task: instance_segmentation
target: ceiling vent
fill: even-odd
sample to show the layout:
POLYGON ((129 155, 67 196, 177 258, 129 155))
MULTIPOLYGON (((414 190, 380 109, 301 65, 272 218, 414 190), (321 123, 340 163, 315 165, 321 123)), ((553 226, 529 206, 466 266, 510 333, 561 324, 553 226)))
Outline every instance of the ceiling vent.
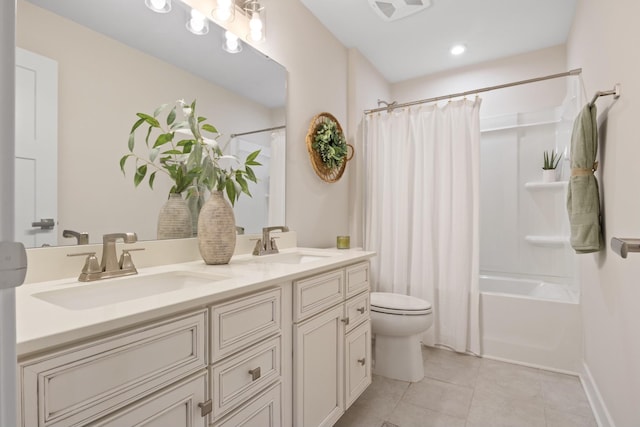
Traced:
POLYGON ((431 6, 431 0, 368 0, 370 5, 377 14, 385 21, 394 21, 409 16, 427 8, 431 6))

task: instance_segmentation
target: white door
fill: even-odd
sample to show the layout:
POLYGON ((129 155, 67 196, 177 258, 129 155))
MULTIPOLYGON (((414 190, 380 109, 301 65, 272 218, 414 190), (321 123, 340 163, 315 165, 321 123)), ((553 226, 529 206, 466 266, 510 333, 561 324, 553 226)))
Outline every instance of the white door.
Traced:
POLYGON ((27 247, 34 247, 57 244, 57 232, 54 226, 34 226, 33 223, 52 221, 57 224, 57 100, 58 96, 57 69, 57 62, 45 57, 16 47, 16 101, 15 105, 16 119, 15 162, 15 240, 21 242, 27 247))

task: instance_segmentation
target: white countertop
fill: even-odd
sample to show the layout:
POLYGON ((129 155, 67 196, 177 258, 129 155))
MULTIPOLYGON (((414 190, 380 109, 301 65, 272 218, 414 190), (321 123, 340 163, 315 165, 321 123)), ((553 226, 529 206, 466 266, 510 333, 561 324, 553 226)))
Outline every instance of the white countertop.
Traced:
MULTIPOLYGON (((17 333, 17 354, 21 358, 37 352, 83 340, 92 336, 123 328, 159 317, 205 306, 219 300, 287 282, 332 268, 337 268, 371 258, 375 253, 356 249, 345 250, 329 249, 292 248, 281 250, 280 253, 300 252, 325 254, 323 258, 301 264, 290 264, 255 262, 257 257, 250 255, 235 255, 228 265, 208 266, 202 261, 196 261, 138 269, 138 276, 130 276, 83 283, 77 281, 77 277, 29 284, 16 289, 17 333), (70 309, 46 301, 34 295, 43 292, 59 289, 89 287, 108 282, 171 271, 187 271, 203 275, 224 276, 229 278, 186 288, 87 309, 70 309)), ((259 259, 264 262, 267 256, 259 259)))

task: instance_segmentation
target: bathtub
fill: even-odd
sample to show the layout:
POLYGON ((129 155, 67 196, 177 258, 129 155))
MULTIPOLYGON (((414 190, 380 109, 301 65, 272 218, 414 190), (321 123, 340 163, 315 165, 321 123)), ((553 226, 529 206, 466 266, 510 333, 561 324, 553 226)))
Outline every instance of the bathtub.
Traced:
POLYGON ((484 357, 562 372, 571 373, 579 373, 582 345, 582 325, 578 294, 570 286, 535 280, 480 275, 480 309, 481 353, 484 357))

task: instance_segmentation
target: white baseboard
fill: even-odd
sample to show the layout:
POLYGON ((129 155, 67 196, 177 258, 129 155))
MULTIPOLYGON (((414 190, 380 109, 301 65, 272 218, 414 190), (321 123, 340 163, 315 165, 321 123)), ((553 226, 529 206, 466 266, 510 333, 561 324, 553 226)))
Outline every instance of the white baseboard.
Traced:
POLYGON ((580 378, 582 385, 599 427, 615 427, 615 424, 608 410, 588 367, 584 361, 582 367, 582 373, 580 374, 580 378))

